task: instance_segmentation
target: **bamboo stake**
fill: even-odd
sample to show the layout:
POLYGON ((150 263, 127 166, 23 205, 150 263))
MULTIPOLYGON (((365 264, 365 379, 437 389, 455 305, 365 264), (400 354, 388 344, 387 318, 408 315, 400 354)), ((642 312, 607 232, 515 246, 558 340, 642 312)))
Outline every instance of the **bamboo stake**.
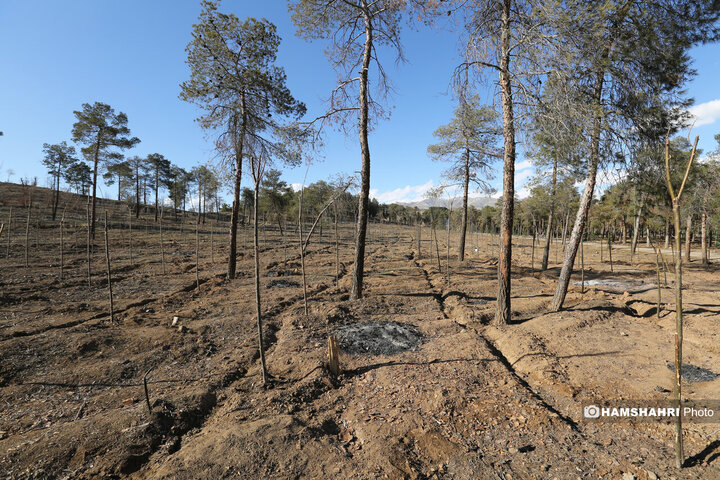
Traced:
POLYGON ((107 210, 105 210, 104 215, 104 229, 105 249, 105 253, 107 272, 108 289, 110 310, 110 317, 111 323, 115 324, 114 311, 113 296, 112 291, 111 272, 111 268, 109 248, 108 222, 107 217, 107 210))

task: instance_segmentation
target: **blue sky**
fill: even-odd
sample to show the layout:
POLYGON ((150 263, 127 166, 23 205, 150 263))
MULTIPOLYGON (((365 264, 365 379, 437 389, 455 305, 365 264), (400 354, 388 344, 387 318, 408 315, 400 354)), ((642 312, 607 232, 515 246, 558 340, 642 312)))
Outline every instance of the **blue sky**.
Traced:
MULTIPOLYGON (((185 48, 200 11, 199 1, 171 0, 138 1, 74 0, 65 2, 30 0, 0 0, 0 65, 0 131, 0 179, 7 180, 9 170, 15 171, 12 180, 37 176, 43 186, 47 175, 41 163, 43 142, 69 141, 75 111, 85 102, 102 101, 127 114, 132 132, 143 142, 126 155, 144 155, 157 152, 185 168, 213 160, 212 140, 206 136, 194 121, 198 114, 197 108, 178 99, 179 84, 188 78, 185 48)), ((372 165, 371 194, 383 202, 419 200, 428 187, 439 184, 443 166, 432 162, 425 153, 435 127, 448 122, 453 109, 452 99, 447 93, 450 76, 457 61, 457 35, 448 29, 423 27, 420 31, 405 28, 402 37, 408 62, 396 66, 392 57, 384 58, 396 93, 389 100, 394 107, 390 121, 380 121, 370 138, 372 165)), ((277 63, 285 67, 289 86, 296 97, 307 104, 309 117, 320 114, 336 78, 325 56, 323 42, 308 43, 296 37, 284 0, 225 1, 220 9, 242 16, 264 17, 276 24, 283 39, 277 63)), ((717 44, 694 49, 693 56, 699 75, 687 88, 696 101, 697 125, 694 131, 706 152, 715 148, 713 136, 720 131, 720 89, 716 86, 720 73, 720 57, 717 44)), ((357 135, 352 130, 348 137, 338 132, 328 131, 323 157, 309 168, 308 183, 341 172, 350 173, 361 169, 357 135)), ((522 156, 518 160, 516 186, 520 191, 534 169, 522 156)), ((283 177, 290 183, 302 183, 305 167, 286 170, 283 177)), ((114 195, 114 188, 101 185, 104 195, 114 195)), ((501 180, 499 172, 493 184, 498 186, 501 180)))

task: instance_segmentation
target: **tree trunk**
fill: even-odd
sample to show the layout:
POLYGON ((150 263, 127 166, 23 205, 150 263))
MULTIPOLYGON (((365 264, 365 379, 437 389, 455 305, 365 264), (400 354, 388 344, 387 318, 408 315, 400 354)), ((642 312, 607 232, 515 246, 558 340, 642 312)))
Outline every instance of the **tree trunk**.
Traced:
POLYGON ((504 147, 503 196, 503 202, 501 216, 500 251, 498 266, 498 284, 497 309, 495 319, 495 324, 504 325, 508 323, 511 317, 511 269, 512 247, 512 232, 514 212, 515 133, 514 128, 513 100, 509 67, 510 59, 510 18, 511 0, 503 0, 502 7, 501 34, 501 53, 499 78, 502 95, 504 147))
POLYGON ((227 279, 234 279, 236 272, 237 238, 237 230, 240 205, 240 195, 244 139, 247 118, 245 112, 244 95, 241 95, 242 122, 240 134, 235 144, 235 155, 236 171, 234 185, 234 192, 230 231, 229 252, 227 275, 227 279))
POLYGON ((669 225, 670 221, 668 217, 666 217, 665 222, 665 232, 664 247, 665 249, 669 248, 669 237, 670 239, 669 232, 669 225))
POLYGON ((370 154, 368 138, 368 117, 369 113, 368 96, 368 74, 373 48, 373 32, 366 0, 362 0, 365 32, 366 38, 364 48, 359 91, 360 112, 359 133, 362 159, 361 184, 358 207, 358 214, 355 249, 354 267, 350 299, 362 299, 362 294, 364 267, 365 245, 367 230, 369 194, 370 188, 370 154))
POLYGON ((57 210, 59 202, 59 196, 60 170, 61 166, 58 164, 58 172, 55 177, 55 187, 52 211, 52 220, 55 221, 56 217, 57 210))
POLYGON ((465 248, 467 227, 468 205, 468 195, 470 176, 470 153, 468 148, 466 147, 465 155, 464 176, 463 206, 461 228, 459 244, 459 258, 460 262, 463 262, 465 257, 465 248))
MULTIPOLYGON (((681 384, 682 360, 683 328, 682 291, 682 267, 680 213, 679 212, 679 197, 673 200, 673 214, 675 230, 675 252, 674 250, 675 263, 676 322, 675 345, 675 373, 674 396, 676 407, 680 407, 682 391, 681 384)), ((681 469, 684 459, 684 452, 682 434, 682 420, 680 416, 676 416, 674 424, 677 449, 676 450, 676 466, 681 469)), ((688 216, 689 221, 692 216, 688 216)))
POLYGON ((99 158, 99 154, 100 142, 102 133, 102 129, 100 129, 97 136, 94 154, 93 163, 94 167, 93 168, 92 197, 91 215, 90 224, 90 235, 93 240, 95 237, 95 227, 96 205, 96 198, 97 178, 99 158))
MULTIPOLYGON (((574 263, 588 217, 593 196, 600 156, 600 139, 602 128, 602 113, 597 113, 594 119, 591 138, 590 153, 590 159, 585 187, 580 202, 570 240, 564 259, 556 290, 551 305, 551 311, 559 311, 564 303, 574 263)), ((598 72, 595 81, 593 96, 595 106, 600 110, 604 79, 604 72, 598 72)), ((602 56, 606 58, 608 54, 607 48, 602 56)))
POLYGON ((554 155, 553 162, 553 167, 551 191, 551 198, 550 211, 548 216, 546 234, 545 243, 541 267, 542 271, 546 270, 548 266, 550 248, 551 244, 552 226, 555 207, 555 200, 557 184, 557 176, 558 162, 556 157, 554 155))

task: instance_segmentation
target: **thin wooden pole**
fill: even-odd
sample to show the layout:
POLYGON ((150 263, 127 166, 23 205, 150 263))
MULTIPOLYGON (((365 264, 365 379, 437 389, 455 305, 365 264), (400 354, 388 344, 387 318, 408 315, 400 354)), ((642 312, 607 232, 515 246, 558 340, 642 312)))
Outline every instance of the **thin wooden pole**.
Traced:
POLYGON ((161 255, 161 259, 162 269, 163 275, 166 275, 166 270, 164 256, 164 249, 163 232, 162 225, 163 219, 164 209, 161 205, 160 209, 159 224, 160 241, 161 255))
POLYGON ((196 274, 196 288, 199 289, 199 223, 200 222, 196 223, 196 247, 195 251, 196 255, 195 254, 196 260, 196 266, 195 272, 196 274))
POLYGON ((60 230, 60 280, 63 280, 64 276, 64 227, 65 211, 64 207, 63 211, 59 226, 60 230))
POLYGON ((27 217, 26 225, 25 240, 25 268, 27 269, 29 265, 28 256, 29 258, 29 235, 30 221, 32 202, 32 198, 28 204, 27 217))
POLYGON ((128 216, 129 236, 129 240, 128 244, 129 250, 130 266, 134 266, 133 256, 132 233, 132 211, 130 207, 128 207, 128 212, 129 218, 128 216))
POLYGON ((89 288, 91 285, 91 249, 90 245, 91 241, 90 216, 91 216, 90 211, 90 203, 88 198, 87 209, 87 236, 86 243, 87 265, 87 282, 89 288))
POLYGON ((115 323, 114 312, 113 296, 112 289, 111 272, 111 268, 109 246, 108 223, 108 218, 107 210, 105 210, 104 215, 104 229, 105 251, 106 264, 107 272, 108 292, 109 296, 110 316, 111 323, 115 323))
MULTIPOLYGON (((681 233, 680 226, 680 199, 696 153, 699 137, 696 137, 686 169, 685 174, 677 194, 676 195, 672 185, 669 162, 669 132, 665 142, 665 166, 667 187, 669 195, 672 201, 673 216, 675 232, 675 249, 674 247, 676 282, 676 322, 675 345, 675 371, 674 402, 676 408, 680 408, 682 399, 682 386, 681 382, 682 374, 683 317, 682 296, 682 256, 680 238, 681 233)), ((684 450, 682 432, 682 417, 678 414, 675 418, 676 464, 677 469, 682 468, 684 463, 684 450)))
POLYGON ((334 206, 334 222, 335 244, 335 261, 336 259, 335 266, 335 285, 338 286, 339 282, 339 247, 338 224, 338 217, 336 201, 333 202, 334 206))
POLYGON ((9 258, 10 255, 11 239, 12 215, 12 213, 13 207, 11 206, 9 211, 8 224, 7 241, 7 245, 6 258, 9 258))
POLYGON ((581 293, 584 294, 585 279, 584 270, 584 240, 585 239, 581 240, 581 293))

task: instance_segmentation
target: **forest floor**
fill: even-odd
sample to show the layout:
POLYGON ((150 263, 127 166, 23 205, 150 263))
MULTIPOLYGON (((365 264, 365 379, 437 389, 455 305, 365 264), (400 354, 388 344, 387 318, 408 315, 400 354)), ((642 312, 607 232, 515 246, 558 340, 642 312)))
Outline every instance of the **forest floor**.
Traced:
MULTIPOLYGON (((256 478, 653 479, 720 479, 720 423, 685 423, 686 469, 674 469, 673 425, 667 422, 605 423, 583 419, 583 406, 610 401, 660 401, 672 396, 674 316, 671 287, 663 291, 665 305, 657 319, 655 256, 642 251, 631 262, 627 246, 613 250, 613 271, 596 243, 584 246, 585 279, 616 282, 611 285, 571 286, 563 312, 548 313, 562 255, 553 244, 549 270, 539 273, 540 246, 533 253, 527 238, 518 239, 513 256, 513 323, 504 328, 491 327, 497 287, 496 237, 472 234, 465 264, 450 259, 450 283, 446 278, 444 241, 439 244, 442 273, 426 228, 421 255, 416 251, 415 229, 371 224, 363 300, 349 301, 353 225, 341 225, 339 284, 335 285, 335 245, 330 224, 311 246, 307 258, 309 313, 305 316, 296 233, 288 232, 286 247, 275 230, 261 234, 262 301, 270 387, 262 386, 254 312, 253 258, 247 230, 241 231, 237 280, 225 280, 226 233, 218 226, 210 249, 209 223, 201 227, 199 288, 195 288, 195 226, 169 227, 164 234, 166 271, 163 275, 157 230, 148 219, 134 227, 132 263, 127 228, 111 230, 112 281, 117 325, 109 321, 102 228, 96 240, 91 283, 88 287, 84 228, 67 227, 63 279, 59 278, 58 232, 55 227, 32 233, 27 269, 24 260, 24 231, 15 230, 9 258, 5 258, 5 234, 0 242, 0 478, 256 478), (326 374, 327 336, 334 333, 340 338, 342 375, 336 380, 326 374), (147 373, 151 415, 146 404, 142 378, 147 373)), ((703 268, 697 258, 685 267, 685 362, 720 373, 720 279, 718 263, 703 268)), ((720 399, 720 379, 684 384, 684 396, 695 399, 720 399)))

